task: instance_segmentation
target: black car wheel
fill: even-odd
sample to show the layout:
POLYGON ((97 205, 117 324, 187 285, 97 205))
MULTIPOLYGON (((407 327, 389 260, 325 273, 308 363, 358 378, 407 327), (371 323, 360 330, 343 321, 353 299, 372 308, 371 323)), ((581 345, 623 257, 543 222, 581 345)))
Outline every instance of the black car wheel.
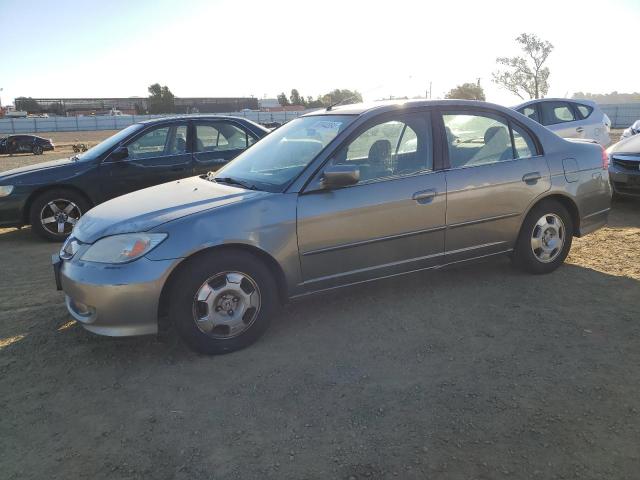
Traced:
POLYGON ((232 352, 244 348, 256 341, 266 330, 279 305, 275 280, 269 269, 260 259, 249 253, 232 250, 206 253, 198 256, 182 266, 177 279, 172 282, 169 315, 181 336, 192 349, 205 354, 220 354, 232 352))
POLYGON ((37 145, 33 145, 32 149, 32 153, 35 155, 41 155, 43 152, 43 148, 39 145, 35 144, 37 145))
POLYGON ((71 232, 74 226, 80 218, 90 207, 89 202, 80 194, 76 192, 68 190, 50 190, 43 193, 34 199, 30 209, 30 221, 33 231, 43 238, 52 241, 63 241, 71 232))

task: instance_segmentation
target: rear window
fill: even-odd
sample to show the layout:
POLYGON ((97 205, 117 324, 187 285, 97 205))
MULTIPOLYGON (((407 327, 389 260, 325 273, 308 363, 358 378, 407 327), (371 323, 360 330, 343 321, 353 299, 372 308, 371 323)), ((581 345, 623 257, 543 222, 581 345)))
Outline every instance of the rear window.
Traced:
POLYGON ((518 112, 539 123, 539 120, 537 110, 535 106, 536 105, 531 105, 522 108, 518 110, 518 112))
POLYGON ((567 122, 575 121, 576 119, 573 111, 568 102, 542 102, 540 106, 542 113, 543 125, 550 125, 567 122))
POLYGON ((585 119, 589 117, 593 110, 593 108, 589 106, 581 104, 575 104, 576 108, 577 108, 578 112, 582 119, 585 119))

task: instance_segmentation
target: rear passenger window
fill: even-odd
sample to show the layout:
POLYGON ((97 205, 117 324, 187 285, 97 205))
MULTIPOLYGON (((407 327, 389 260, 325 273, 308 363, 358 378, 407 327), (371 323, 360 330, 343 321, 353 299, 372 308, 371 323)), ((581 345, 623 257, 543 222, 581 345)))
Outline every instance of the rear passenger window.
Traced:
POLYGON ((527 106, 520 109, 518 111, 522 114, 535 121, 539 123, 539 121, 536 107, 532 105, 533 106, 527 106))
POLYGON ((516 158, 526 158, 531 157, 536 155, 536 149, 532 139, 528 134, 517 127, 513 125, 512 129, 515 153, 516 153, 516 158))
POLYGON ((542 110, 543 122, 544 125, 550 125, 567 122, 575 121, 576 119, 572 110, 569 104, 565 102, 542 102, 540 106, 542 110))
POLYGON ((458 168, 495 163, 513 159, 514 157, 510 134, 508 125, 502 121, 495 118, 478 114, 444 114, 443 118, 448 141, 448 147, 450 163, 452 168, 458 168))
POLYGON ((593 110, 593 108, 585 105, 580 104, 576 104, 576 106, 582 119, 584 119, 588 118, 593 110))
POLYGON ((243 150, 253 143, 253 138, 246 133, 243 129, 228 123, 218 122, 210 125, 204 124, 196 125, 196 152, 228 151, 229 150, 243 150))

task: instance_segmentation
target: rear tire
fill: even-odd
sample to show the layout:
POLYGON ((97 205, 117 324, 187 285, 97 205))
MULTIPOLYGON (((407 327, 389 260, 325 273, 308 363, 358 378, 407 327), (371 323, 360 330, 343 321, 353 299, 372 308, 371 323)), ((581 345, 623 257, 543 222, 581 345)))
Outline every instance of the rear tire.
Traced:
POLYGON ((247 347, 256 341, 267 329, 279 306, 276 282, 269 268, 258 258, 250 253, 236 250, 206 252, 186 262, 173 283, 170 299, 169 316, 182 338, 190 348, 198 352, 209 355, 229 353, 247 347))
POLYGON ((533 207, 523 222, 513 257, 513 264, 522 270, 535 274, 543 274, 552 272, 564 262, 571 248, 574 229, 573 222, 566 208, 560 203, 554 200, 544 200, 533 207))
POLYGON ((35 198, 31 205, 29 215, 32 231, 41 237, 47 240, 60 242, 66 239, 79 219, 90 207, 89 202, 80 194, 70 190, 57 189, 45 191, 35 198))

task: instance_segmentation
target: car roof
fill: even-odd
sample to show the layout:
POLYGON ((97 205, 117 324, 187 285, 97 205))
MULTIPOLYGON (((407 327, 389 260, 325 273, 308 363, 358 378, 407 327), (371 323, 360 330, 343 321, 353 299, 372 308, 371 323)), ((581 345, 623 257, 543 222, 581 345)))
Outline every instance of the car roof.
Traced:
POLYGON ((431 100, 418 99, 414 100, 396 100, 364 103, 352 104, 333 107, 329 110, 325 108, 307 113, 302 116, 335 115, 360 115, 371 112, 380 113, 395 111, 405 109, 424 107, 463 107, 486 108, 511 114, 513 113, 509 108, 488 102, 471 100, 448 99, 444 100, 431 100))
POLYGON ((176 115, 157 118, 146 120, 141 121, 136 123, 146 125, 156 123, 169 122, 173 121, 186 120, 192 120, 196 119, 205 120, 209 119, 216 120, 224 119, 229 120, 243 121, 250 122, 250 120, 243 117, 232 116, 224 115, 200 114, 194 114, 192 115, 176 115))
POLYGON ((592 107, 596 107, 597 106, 596 102, 591 100, 585 99, 572 99, 566 98, 552 97, 550 98, 534 99, 524 102, 511 108, 516 109, 522 108, 529 105, 537 103, 550 102, 567 102, 588 105, 592 107))

